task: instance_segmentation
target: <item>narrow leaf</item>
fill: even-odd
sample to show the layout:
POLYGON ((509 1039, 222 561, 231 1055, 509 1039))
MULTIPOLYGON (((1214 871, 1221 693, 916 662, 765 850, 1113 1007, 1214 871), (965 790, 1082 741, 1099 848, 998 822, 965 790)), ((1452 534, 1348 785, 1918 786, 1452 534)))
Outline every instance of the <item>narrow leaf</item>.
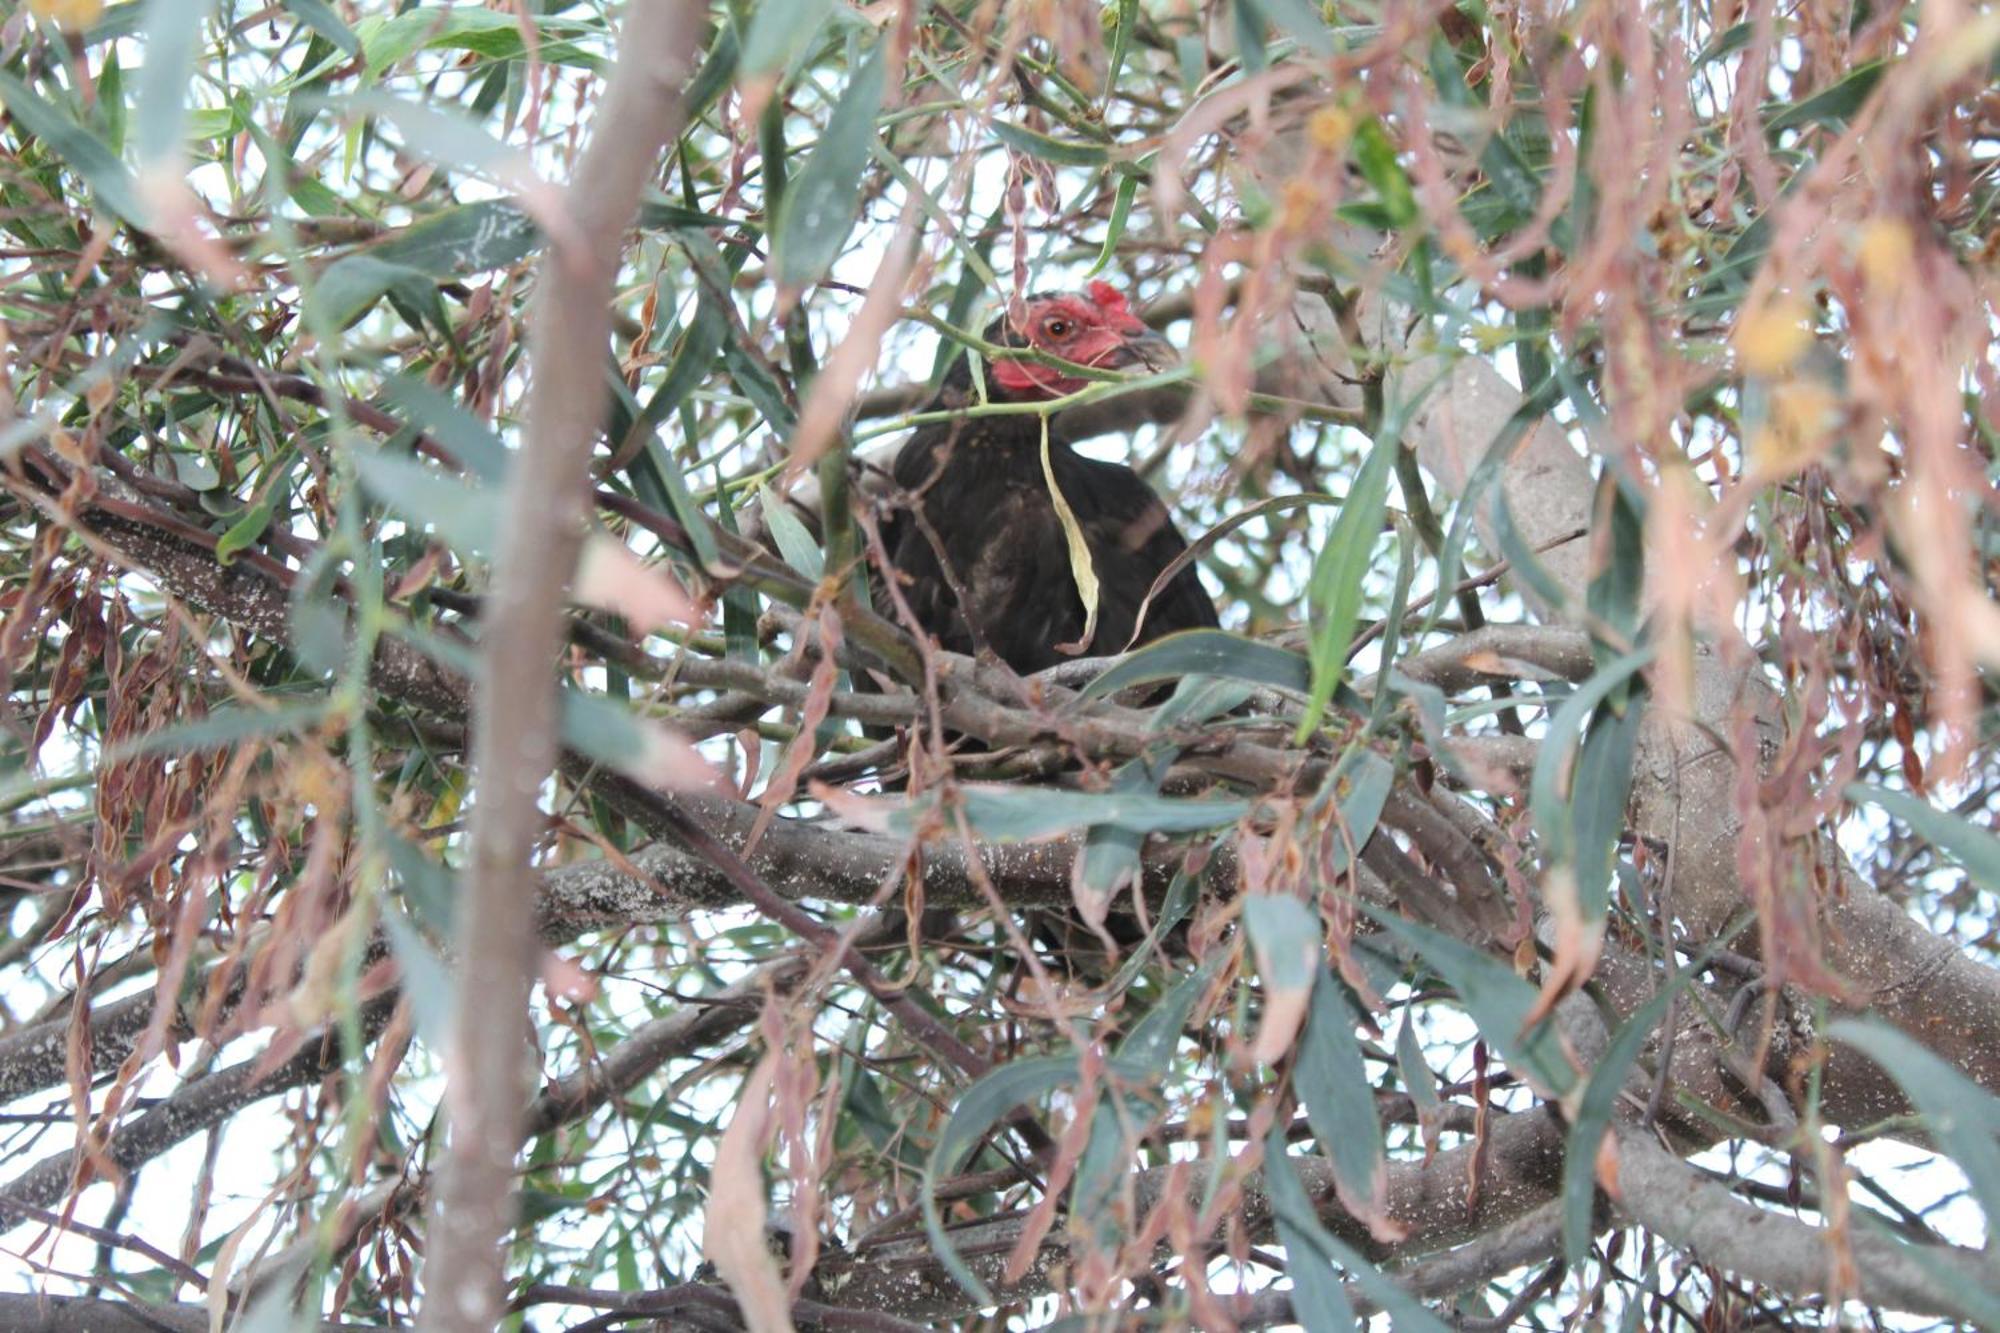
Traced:
POLYGON ((1354 139, 1356 160, 1365 178, 1376 191, 1391 227, 1404 227, 1416 219, 1418 208, 1408 177, 1398 162, 1394 148, 1379 121, 1369 119, 1358 124, 1354 139))
POLYGON ((1252 1057, 1261 1063, 1273 1064, 1292 1048, 1306 1018, 1309 999, 1320 971, 1321 931, 1317 914, 1300 899, 1284 894, 1253 893, 1243 899, 1243 920, 1264 984, 1264 1008, 1252 1046, 1252 1057))
POLYGON ((197 55, 215 0, 146 0, 144 27, 144 60, 137 77, 135 145, 141 165, 180 161, 188 97, 197 55))
POLYGON ((1906 1033, 1875 1019, 1842 1019, 1830 1027, 1831 1037, 1860 1051, 1888 1071, 1927 1120, 1928 1131, 1965 1174, 1991 1227, 2000 1216, 2000 1102, 1906 1033))
POLYGON ((105 143, 72 118, 68 111, 48 102, 11 74, 0 70, 0 103, 19 126, 64 160, 87 184, 98 203, 126 222, 143 228, 148 214, 131 173, 105 143))
POLYGON ((1537 990, 1500 962, 1450 936, 1362 902, 1361 908, 1418 952, 1438 975, 1452 986, 1484 1036, 1511 1067, 1547 1094, 1563 1095, 1575 1084, 1577 1074, 1550 1022, 1527 1022, 1536 1002, 1537 990))
POLYGON ((102 762, 108 765, 157 754, 187 754, 230 747, 240 742, 295 735, 320 725, 331 714, 331 699, 321 698, 264 709, 234 706, 219 708, 199 719, 176 724, 133 737, 106 748, 102 762))
POLYGON ((1048 416, 1041 417, 1040 461, 1044 480, 1065 537, 1072 576, 1085 612, 1085 625, 1080 639, 1074 645, 1056 644, 1057 651, 1086 652, 1094 637, 1100 600, 1100 589, 1093 558, 1081 526, 1056 480, 1051 461, 1048 416))
POLYGON ((745 76, 770 74, 784 66, 811 43, 832 12, 832 0, 762 0, 751 12, 747 29, 742 40, 740 67, 745 76))
POLYGON ((1546 1005, 1575 987, 1593 966, 1607 908, 1612 861, 1622 828, 1641 711, 1638 700, 1626 701, 1622 713, 1607 700, 1652 659, 1653 650, 1647 647, 1621 657, 1577 688, 1557 711, 1540 746, 1531 783, 1531 808, 1541 846, 1546 892, 1564 935, 1557 948, 1557 966, 1544 993, 1546 1005), (1597 718, 1570 780, 1570 798, 1563 796, 1561 778, 1576 747, 1575 737, 1594 711, 1597 718))
POLYGON ((436 1052, 449 1051, 452 1027, 451 1014, 456 1001, 454 984, 446 965, 392 899, 382 899, 380 917, 399 968, 403 994, 408 999, 421 1037, 436 1052))
POLYGON ((423 381, 406 375, 391 375, 384 380, 381 390, 385 399, 411 425, 431 436, 483 483, 497 483, 504 478, 510 451, 490 429, 446 394, 423 381))
POLYGON ((335 261, 316 277, 306 295, 305 310, 309 322, 337 331, 349 327, 369 312, 383 296, 396 295, 415 305, 434 296, 434 283, 428 276, 406 265, 387 261, 370 254, 354 254, 335 261))
POLYGON ((699 791, 714 788, 718 776, 690 743, 658 721, 644 717, 619 700, 566 687, 561 694, 561 735, 566 746, 643 784, 669 789, 699 791))
POLYGON ((1303 693, 1311 686, 1311 665, 1306 658, 1294 652, 1218 629, 1194 629, 1168 635, 1124 657, 1085 687, 1080 696, 1084 699, 1103 698, 1133 686, 1200 675, 1230 678, 1303 693))
POLYGON ((1590 1246, 1596 1166, 1601 1142, 1609 1127, 1616 1100, 1644 1043, 1663 1018, 1674 993, 1703 966, 1699 962, 1682 968, 1620 1027, 1597 1062, 1571 1116, 1562 1189, 1562 1229, 1565 1260, 1574 1267, 1581 1264, 1590 1246))
POLYGON ((822 577, 824 563, 821 548, 804 524, 792 511, 784 497, 767 488, 759 494, 759 506, 767 528, 777 545, 781 556, 799 573, 816 582, 822 577))
POLYGON ((1367 1225, 1378 1240, 1391 1244, 1404 1236, 1404 1230, 1390 1218, 1386 1206, 1388 1178, 1385 1145, 1372 1089, 1355 1032, 1356 1016, 1342 985, 1323 967, 1312 989, 1308 1017, 1295 1057, 1294 1080, 1320 1148, 1331 1159, 1339 1198, 1344 1206, 1367 1225))
POLYGON ((926 1229, 934 1252, 956 1281, 981 1305, 994 1305, 996 1299, 959 1254, 946 1233, 935 1193, 938 1184, 961 1168, 970 1152, 1014 1107, 1037 1100, 1077 1080, 1079 1067, 1074 1055, 1022 1059, 988 1072, 964 1091, 934 1145, 925 1170, 921 1194, 926 1229))
POLYGON ((2000 838, 1963 818, 1946 813, 1909 794, 1867 784, 1851 784, 1844 793, 1848 800, 1872 802, 1909 825, 1912 831, 1957 862, 1964 868, 1973 881, 1988 894, 2000 895, 2000 838))
POLYGON ((500 500, 498 492, 465 484, 410 458, 379 451, 367 452, 356 449, 352 455, 356 473, 367 490, 398 515, 419 526, 434 529, 443 540, 465 555, 487 556, 497 549, 500 524, 500 500))
POLYGON ((486 200, 448 207, 406 227, 395 230, 360 252, 373 258, 413 269, 437 280, 470 275, 511 265, 533 251, 542 238, 539 228, 518 206, 506 200, 486 200))
POLYGON ((1320 14, 1318 6, 1306 0, 1258 0, 1259 5, 1276 26, 1297 40, 1301 48, 1316 56, 1325 57, 1334 55, 1335 47, 1333 37, 1320 14))
POLYGON ((381 91, 368 91, 350 95, 345 104, 355 112, 392 123, 398 131, 408 149, 439 165, 465 170, 521 191, 532 192, 548 189, 527 153, 498 139, 470 117, 432 104, 409 101, 381 91))
POLYGON ((1058 139, 997 118, 989 123, 994 135, 1010 147, 1044 161, 1059 165, 1082 166, 1102 166, 1110 160, 1110 150, 1106 145, 1087 141, 1058 139))
POLYGON ((1360 1328, 1343 1283, 1334 1268, 1332 1238, 1321 1223, 1287 1153, 1283 1133, 1275 1129, 1266 1140, 1264 1168, 1276 1230, 1286 1256, 1286 1272, 1292 1283, 1292 1313, 1307 1333, 1353 1333, 1360 1328))
MULTIPOLYGON (((1128 1128, 1152 1124, 1153 1118, 1139 1096, 1123 1092, 1100 1102, 1092 1121, 1090 1137, 1078 1162, 1070 1196, 1073 1228, 1107 1246, 1116 1243, 1117 1231, 1112 1209, 1133 1167, 1134 1146, 1128 1139, 1128 1128)), ((1195 1003, 1202 997, 1224 958, 1220 950, 1182 979, 1132 1029, 1118 1046, 1118 1067, 1141 1075, 1140 1088, 1164 1078, 1195 1003)))
POLYGON ((359 56, 362 48, 358 37, 324 0, 283 0, 284 7, 348 56, 359 56))
POLYGON ((886 90, 888 40, 883 39, 856 70, 829 117, 825 131, 786 190, 773 237, 773 273, 781 287, 797 290, 817 281, 840 255, 861 205, 861 181, 876 134, 876 121, 886 90))
POLYGON ((1296 731, 1295 741, 1302 744, 1316 730, 1343 674, 1347 652, 1358 617, 1363 594, 1363 584, 1384 519, 1390 470, 1400 444, 1394 431, 1384 431, 1358 473, 1339 512, 1313 570, 1308 589, 1314 632, 1311 647, 1312 686, 1307 710, 1296 731))
POLYGON ((1353 1310, 1338 1279, 1330 1274, 1330 1266, 1337 1264, 1351 1276, 1357 1286, 1387 1314, 1396 1333, 1448 1333, 1448 1327, 1421 1302, 1321 1223, 1285 1149, 1281 1128, 1275 1128, 1266 1140, 1264 1168, 1276 1223, 1287 1254, 1289 1274, 1295 1283, 1294 1312, 1308 1328, 1353 1328, 1353 1310), (1337 1322, 1316 1324, 1308 1317, 1308 1307, 1323 1309, 1337 1322), (1312 1300, 1297 1293, 1309 1291, 1321 1300, 1328 1300, 1327 1284, 1333 1288, 1330 1308, 1314 1306, 1312 1300), (1307 1270, 1313 1284, 1309 1289, 1300 1285, 1300 1273, 1307 1270), (1306 1254, 1317 1260, 1319 1273, 1311 1273, 1306 1254))
POLYGON ((1085 277, 1093 277, 1102 272, 1113 256, 1125 230, 1130 208, 1135 199, 1139 183, 1139 176, 1121 176, 1115 190, 1112 210, 1108 221, 1105 239, 1095 262, 1085 277))

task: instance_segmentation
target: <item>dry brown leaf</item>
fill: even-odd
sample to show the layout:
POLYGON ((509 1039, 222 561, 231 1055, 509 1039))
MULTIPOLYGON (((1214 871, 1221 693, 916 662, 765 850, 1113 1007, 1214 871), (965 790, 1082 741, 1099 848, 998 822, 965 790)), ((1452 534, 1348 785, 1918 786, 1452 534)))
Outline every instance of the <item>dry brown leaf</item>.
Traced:
POLYGON ((249 273, 220 240, 202 227, 203 206, 187 182, 179 164, 164 161, 141 168, 136 177, 136 189, 145 207, 148 232, 180 261, 222 291, 242 291, 251 285, 249 273))
POLYGON ((819 640, 819 655, 812 672, 807 696, 801 708, 796 731, 763 794, 758 813, 744 847, 746 858, 754 850, 781 806, 793 799, 801 775, 818 752, 817 732, 827 717, 838 678, 837 658, 842 644, 841 622, 831 606, 822 606, 816 618, 819 640))
POLYGON ((808 784, 808 792, 813 799, 822 803, 842 821, 865 832, 888 833, 893 813, 901 807, 897 801, 861 796, 845 788, 815 781, 808 784))
POLYGON ((1586 920, 1581 908, 1574 873, 1568 865, 1557 865, 1543 879, 1543 895, 1554 919, 1553 956, 1541 990, 1523 1025, 1528 1028, 1542 1021, 1559 1001, 1577 989, 1592 975, 1600 958, 1605 935, 1605 920, 1586 920))
POLYGON ((762 1167, 771 1119, 770 1095, 777 1056, 768 1052, 746 1079, 741 1097, 719 1144, 710 1178, 709 1202, 704 1215, 704 1253, 736 1297, 749 1333, 790 1333, 793 1328, 784 1280, 766 1242, 766 1189, 762 1167))
POLYGON ((1608 1196, 1615 1201, 1621 1197, 1619 1179, 1619 1162, 1616 1128, 1607 1127, 1599 1143, 1594 1165, 1598 1183, 1608 1196))
POLYGON ((691 742, 664 724, 643 718, 639 723, 642 754, 626 769, 627 775, 661 790, 694 792, 715 791, 724 788, 723 778, 691 742))
POLYGON ((579 563, 574 592, 576 601, 623 616, 639 634, 653 634, 671 624, 695 627, 702 620, 697 606, 675 578, 664 569, 648 566, 625 545, 605 533, 594 532, 586 539, 579 563))
POLYGON ((600 990, 596 977, 575 961, 551 950, 542 956, 541 978, 544 989, 552 997, 575 1003, 588 1003, 595 999, 600 990))
POLYGON ((1279 986, 1269 981, 1275 974, 1265 946, 1260 942, 1253 945, 1258 961, 1260 975, 1265 978, 1264 1007, 1251 1051, 1252 1060, 1267 1065, 1274 1064, 1293 1048, 1308 1011, 1313 972, 1310 965, 1318 951, 1318 941, 1301 938, 1296 946, 1308 956, 1309 964, 1304 973, 1308 979, 1307 985, 1279 986))

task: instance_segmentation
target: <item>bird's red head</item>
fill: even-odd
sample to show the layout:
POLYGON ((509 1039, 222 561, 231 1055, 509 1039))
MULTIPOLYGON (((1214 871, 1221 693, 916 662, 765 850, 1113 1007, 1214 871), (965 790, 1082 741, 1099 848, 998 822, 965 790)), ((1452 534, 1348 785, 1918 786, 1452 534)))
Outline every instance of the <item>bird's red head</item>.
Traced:
MULTIPOLYGON (((1018 319, 1002 319, 988 338, 1015 346, 1027 346, 1080 365, 1109 370, 1140 365, 1153 371, 1175 364, 1177 357, 1171 345, 1132 314, 1124 295, 1108 283, 1093 280, 1085 292, 1031 296, 1018 319)), ((996 396, 1022 401, 1049 400, 1077 392, 1089 383, 1050 366, 1028 361, 995 357, 988 374, 996 396)))

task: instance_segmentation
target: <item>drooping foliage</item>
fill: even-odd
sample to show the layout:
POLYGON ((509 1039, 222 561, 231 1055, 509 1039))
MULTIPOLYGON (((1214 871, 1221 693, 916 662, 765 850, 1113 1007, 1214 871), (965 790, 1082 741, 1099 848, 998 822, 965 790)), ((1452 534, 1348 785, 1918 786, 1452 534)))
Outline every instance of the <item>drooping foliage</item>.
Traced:
MULTIPOLYGON (((563 759, 539 789, 536 1038, 507 1271, 534 1326, 645 1318, 881 1328, 1144 1318, 1171 1327, 1551 1327, 1566 1317, 1689 1330, 1901 1311, 1902 1327, 1999 1325, 2000 1285, 1974 1257, 1998 1195, 1993 712, 2000 20, 1976 6, 1389 4, 770 0, 709 8, 677 138, 647 185, 618 273, 586 538, 551 679, 563 759), (973 401, 968 414, 1052 413, 1166 498, 1224 624, 1018 676, 928 642, 881 573, 890 462, 956 355, 991 364, 982 331, 1027 293, 1106 281, 1184 350, 1180 368, 1089 382, 1050 407, 973 401)), ((454 1011, 494 1003, 459 936, 468 852, 469 752, 509 475, 532 448, 530 311, 561 296, 571 174, 621 47, 617 6, 33 1, 0 22, 0 672, 5 1251, 27 1290, 229 1310, 255 1329, 313 1315, 387 1327, 424 1309, 427 1213, 447 1132, 454 1011)))

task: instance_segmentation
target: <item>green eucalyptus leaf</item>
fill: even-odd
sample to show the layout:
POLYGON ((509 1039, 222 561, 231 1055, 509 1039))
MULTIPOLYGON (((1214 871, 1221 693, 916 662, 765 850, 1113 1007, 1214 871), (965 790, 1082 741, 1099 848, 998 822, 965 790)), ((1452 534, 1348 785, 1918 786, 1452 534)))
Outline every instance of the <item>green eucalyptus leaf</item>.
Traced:
POLYGON ((482 483, 496 484, 504 478, 511 454, 507 447, 487 426, 440 389, 408 375, 390 375, 382 383, 382 396, 410 425, 425 432, 446 449, 482 483))
POLYGON ((1378 121, 1369 118, 1358 125, 1354 140, 1356 160, 1365 178, 1375 190, 1389 226, 1395 228, 1407 226, 1418 217, 1418 209, 1413 190, 1386 132, 1378 121))
POLYGON ((883 39, 860 65, 831 113, 825 130, 786 189, 772 239, 774 276, 783 288, 799 289, 819 280, 840 254, 859 211, 862 197, 861 182, 877 134, 875 121, 886 91, 888 40, 883 39))
POLYGON ((69 165, 89 187, 97 202, 129 224, 145 227, 148 211, 139 197, 132 173, 109 147, 75 119, 68 110, 47 101, 11 74, 0 70, 0 103, 16 123, 69 165))
POLYGON ((433 279, 416 269, 367 254, 353 254, 335 261, 316 278, 304 301, 309 322, 337 330, 347 328, 365 316, 383 297, 399 292, 407 300, 423 300, 436 294, 433 279))
POLYGON ((292 586, 288 599, 288 625, 291 647, 303 666, 324 676, 340 669, 349 654, 349 620, 347 606, 334 590, 340 566, 331 547, 321 546, 308 557, 292 586))
POLYGON ((394 124, 408 150, 441 166, 459 169, 510 185, 533 173, 531 161, 523 151, 498 139, 471 117, 437 104, 413 102, 376 89, 352 94, 343 103, 349 111, 394 124))
POLYGON ((412 269, 435 279, 461 277, 511 265, 540 245, 540 230, 519 208, 503 200, 487 200, 447 207, 407 227, 392 232, 359 253, 412 269))
POLYGON ((1853 119, 1872 94, 1889 67, 1887 61, 1878 60, 1854 68, 1833 84, 1797 102, 1782 106, 1765 108, 1765 127, 1768 132, 1775 133, 1809 124, 1840 126, 1853 119))
POLYGON ((934 1252, 955 1280, 982 1305, 994 1305, 996 1299, 966 1263, 947 1235, 935 1193, 938 1184, 959 1170, 975 1147, 1017 1106, 1035 1102, 1052 1092, 1075 1083, 1079 1075, 1079 1062, 1073 1055, 1027 1058, 991 1070, 962 1093, 931 1151, 920 1192, 927 1231, 934 1252))
POLYGON ((351 57, 360 55, 362 51, 360 40, 354 32, 324 0, 282 0, 284 7, 345 54, 351 57))
POLYGON ((1391 466, 1400 444, 1396 431, 1383 431, 1354 480, 1313 569, 1308 588, 1313 630, 1310 648, 1311 688, 1307 711, 1296 729, 1295 740, 1300 744, 1316 730, 1345 672, 1346 657, 1359 616, 1364 584, 1384 522, 1391 466))
POLYGON ((1387 1157, 1372 1089, 1354 1029, 1359 1019, 1339 979, 1323 968, 1312 989, 1307 1020, 1295 1052, 1294 1081, 1321 1150, 1330 1158, 1337 1181, 1352 1210, 1382 1214, 1387 1182, 1387 1157))
POLYGON ((1607 702, 1614 692, 1624 690, 1655 653, 1648 647, 1620 658, 1579 686, 1555 713, 1539 749, 1531 783, 1530 802, 1545 868, 1567 867, 1574 873, 1580 915, 1587 921, 1602 920, 1607 904, 1612 860, 1625 823, 1624 815, 1642 709, 1638 698, 1607 702), (1592 719, 1590 734, 1577 761, 1566 799, 1561 780, 1585 720, 1592 719))
POLYGON ((1844 793, 1849 801, 1873 803, 1910 826, 1911 830, 1962 866, 1977 886, 1988 894, 2000 895, 2000 838, 1966 819, 1941 811, 1910 794, 1865 784, 1850 784, 1844 793))
POLYGON ((768 489, 759 494, 759 507, 765 523, 786 562, 801 575, 816 582, 822 577, 824 565, 820 546, 783 497, 768 489))
POLYGON ((1111 160, 1111 149, 1105 144, 1087 141, 1060 139, 1008 122, 996 119, 989 124, 996 138, 1011 148, 1041 160, 1058 165, 1095 167, 1104 165, 1111 160))
POLYGON ((1320 1222, 1288 1154, 1282 1130, 1275 1127, 1265 1141, 1264 1168, 1275 1226, 1286 1257, 1286 1272, 1292 1283, 1292 1311, 1306 1333, 1354 1333, 1361 1328, 1344 1285, 1334 1266, 1338 1261, 1333 1237, 1320 1222))
POLYGON ((420 1036, 436 1053, 450 1049, 453 1009, 458 1000, 451 974, 439 955, 429 946, 416 926, 391 899, 380 899, 380 918, 400 971, 401 993, 408 999, 420 1036))
POLYGON ((375 498, 410 523, 435 531, 445 542, 466 556, 489 556, 498 549, 501 498, 498 491, 468 485, 411 458, 379 451, 354 451, 353 462, 362 484, 375 498))
POLYGON ((177 480, 192 490, 204 492, 216 489, 221 483, 221 475, 213 459, 205 453, 187 452, 177 452, 172 455, 172 462, 177 480))
POLYGON ((455 872, 409 839, 385 830, 381 835, 390 867, 401 885, 403 897, 416 921, 435 936, 448 939, 454 930, 459 881, 455 872))
POLYGON ((2000 1216, 2000 1101, 1908 1034, 1877 1019, 1858 1018, 1837 1020, 1828 1033, 1834 1040, 1855 1048, 1889 1072, 1925 1119, 1927 1132, 1964 1173, 1990 1225, 2000 1216))
POLYGON ((786 66, 813 42, 833 12, 832 0, 763 0, 751 9, 748 26, 742 38, 740 68, 745 77, 771 74, 786 66))
POLYGON ((144 60, 136 79, 134 142, 141 163, 172 166, 181 160, 188 94, 197 58, 214 5, 214 0, 147 0, 144 24, 144 60))
POLYGON ((1185 976, 1138 1022, 1117 1048, 1117 1064, 1129 1074, 1137 1071, 1143 1078, 1136 1091, 1114 1091, 1100 1102, 1092 1119, 1090 1135, 1076 1168, 1070 1203, 1073 1230, 1107 1247, 1117 1244, 1118 1230, 1115 1208, 1125 1183, 1132 1178, 1136 1145, 1132 1134, 1150 1127, 1158 1116, 1139 1093, 1164 1079, 1195 1004, 1206 991, 1225 956, 1219 949, 1207 961, 1185 976))
POLYGON ((1084 700, 1106 697, 1129 687, 1197 675, 1217 676, 1304 693, 1311 684, 1311 663, 1297 653, 1218 629, 1193 629, 1167 635, 1127 655, 1088 684, 1080 694, 1084 700))
POLYGON ((106 749, 103 761, 106 765, 153 755, 179 755, 232 747, 241 742, 297 735, 320 725, 333 712, 331 699, 319 698, 265 709, 240 706, 223 706, 198 719, 178 723, 124 740, 106 749))
POLYGON ((1114 255, 1119 241, 1123 238, 1130 210, 1139 186, 1139 179, 1135 174, 1120 177, 1115 189, 1112 209, 1107 225, 1105 238, 1096 260, 1087 275, 1093 277, 1102 272, 1114 255))
POLYGON ((1362 902, 1360 907, 1420 954, 1438 975, 1451 985, 1487 1041, 1513 1069, 1545 1092, 1558 1096, 1569 1092, 1578 1075, 1564 1052, 1553 1025, 1546 1017, 1531 1027, 1525 1022, 1537 1003, 1538 991, 1505 965, 1451 936, 1362 902))
POLYGON ((1301 48, 1315 56, 1325 57, 1333 55, 1336 49, 1334 39, 1317 6, 1308 0, 1257 0, 1262 11, 1282 31, 1297 40, 1301 48))

